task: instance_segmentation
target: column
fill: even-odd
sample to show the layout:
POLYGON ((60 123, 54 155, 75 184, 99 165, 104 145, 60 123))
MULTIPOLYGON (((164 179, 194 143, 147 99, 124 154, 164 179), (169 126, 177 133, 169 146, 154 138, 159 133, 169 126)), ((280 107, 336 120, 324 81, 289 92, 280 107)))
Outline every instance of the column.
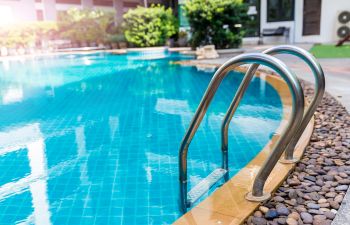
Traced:
POLYGON ((56 4, 55 0, 43 0, 44 12, 44 20, 51 20, 53 21, 57 19, 57 15, 56 4))
POLYGON ((93 8, 93 0, 82 0, 82 4, 83 8, 89 9, 93 8))
POLYGON ((121 24, 123 20, 123 13, 124 15, 123 8, 123 0, 113 0, 113 5, 115 10, 116 16, 115 15, 116 22, 118 25, 122 25, 121 24))

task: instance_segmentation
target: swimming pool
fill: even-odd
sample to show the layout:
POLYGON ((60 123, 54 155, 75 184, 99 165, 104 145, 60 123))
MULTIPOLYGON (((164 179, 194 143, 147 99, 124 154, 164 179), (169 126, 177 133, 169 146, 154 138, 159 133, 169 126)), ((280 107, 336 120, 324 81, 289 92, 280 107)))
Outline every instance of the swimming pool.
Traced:
MULTIPOLYGON (((70 54, 0 62, 0 224, 139 224, 171 224, 181 215, 178 204, 178 151, 181 140, 214 72, 200 71, 193 67, 183 67, 170 62, 189 58, 180 54, 163 52, 154 53, 136 52, 123 55, 114 55, 107 53, 83 54, 70 54)), ((282 104, 278 94, 267 82, 256 78, 250 86, 233 120, 229 133, 229 154, 230 176, 232 176, 249 162, 263 148, 279 125, 282 115, 282 104)), ((242 77, 239 73, 231 73, 223 82, 191 144, 188 157, 188 171, 191 187, 221 165, 220 140, 220 124, 242 77)))

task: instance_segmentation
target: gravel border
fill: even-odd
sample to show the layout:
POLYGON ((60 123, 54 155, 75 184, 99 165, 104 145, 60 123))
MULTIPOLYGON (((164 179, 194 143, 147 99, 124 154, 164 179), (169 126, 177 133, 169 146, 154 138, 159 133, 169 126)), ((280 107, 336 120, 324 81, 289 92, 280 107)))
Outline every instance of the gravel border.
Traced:
MULTIPOLYGON (((334 98, 326 93, 322 101, 315 114, 315 127, 309 144, 302 159, 296 166, 295 170, 291 173, 283 184, 279 187, 270 200, 262 204, 247 220, 244 224, 253 225, 264 225, 269 224, 273 225, 284 224, 295 225, 302 224, 325 225, 331 224, 350 185, 350 116, 344 107, 334 98)), ((303 83, 305 96, 310 97, 313 93, 312 85, 303 83)))

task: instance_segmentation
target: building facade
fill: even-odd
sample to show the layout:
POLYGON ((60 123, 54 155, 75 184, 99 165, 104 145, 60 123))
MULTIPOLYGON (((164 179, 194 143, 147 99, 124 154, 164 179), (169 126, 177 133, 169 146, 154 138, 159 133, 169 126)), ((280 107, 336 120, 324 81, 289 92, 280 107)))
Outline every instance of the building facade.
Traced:
MULTIPOLYGON (((341 28, 343 33, 350 29, 350 21, 342 23, 339 21, 341 13, 350 13, 350 0, 260 0, 255 6, 260 19, 260 33, 265 29, 275 29, 279 27, 285 27, 289 29, 288 42, 291 43, 333 43, 337 41, 341 38, 339 34, 341 28)), ((285 42, 285 37, 264 37, 264 43, 269 42, 273 43, 280 42, 285 42)))
MULTIPOLYGON (((128 9, 137 7, 138 5, 145 6, 152 4, 163 3, 163 0, 0 0, 0 16, 1 20, 0 23, 6 23, 28 21, 57 20, 58 11, 65 11, 71 8, 89 8, 109 10, 115 10, 117 17, 121 18, 122 16, 128 9)), ((169 4, 168 1, 164 2, 169 4)))
MULTIPOLYGON (((279 27, 284 27, 288 29, 289 33, 287 37, 276 36, 270 37, 264 37, 264 43, 286 42, 291 43, 331 43, 339 40, 339 29, 343 29, 344 32, 350 32, 350 22, 339 23, 339 15, 343 12, 350 12, 350 0, 245 0, 250 6, 248 12, 254 23, 250 23, 249 27, 246 26, 248 38, 243 39, 247 43, 251 42, 255 43, 259 40, 258 36, 266 29, 276 29, 279 27)), ((121 20, 123 15, 128 9, 137 7, 138 5, 145 6, 155 3, 160 3, 173 8, 176 14, 178 14, 181 25, 184 30, 189 26, 181 9, 181 5, 187 0, 0 0, 0 24, 5 23, 27 21, 56 20, 59 12, 73 7, 78 8, 93 8, 116 11, 117 20, 121 20)))

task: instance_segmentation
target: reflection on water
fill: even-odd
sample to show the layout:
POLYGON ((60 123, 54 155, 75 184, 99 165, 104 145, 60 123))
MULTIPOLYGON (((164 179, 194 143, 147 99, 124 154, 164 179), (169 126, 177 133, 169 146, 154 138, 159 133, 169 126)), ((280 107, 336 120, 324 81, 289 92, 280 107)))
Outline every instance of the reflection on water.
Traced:
MULTIPOLYGON (((0 62, 0 172, 0 214, 0 224, 138 224, 170 224, 180 216, 178 205, 178 146, 213 73, 200 71, 195 68, 172 65, 169 61, 183 59, 181 55, 162 52, 150 53, 131 53, 127 55, 92 54, 54 56, 16 61, 0 62)), ((274 89, 260 79, 254 79, 235 116, 229 132, 229 156, 231 176, 253 158, 267 142, 279 124, 282 112, 280 99, 274 89)), ((221 165, 220 142, 220 124, 242 76, 232 73, 225 79, 195 136, 188 155, 190 186, 194 185, 214 169, 221 165)))
POLYGON ((10 152, 27 150, 28 160, 29 158, 30 171, 28 175, 16 181, 4 184, 5 185, 0 186, 0 200, 17 193, 29 190, 32 197, 32 205, 34 210, 33 215, 28 216, 27 220, 33 220, 32 222, 39 225, 46 224, 51 224, 48 198, 47 193, 47 169, 44 140, 38 123, 30 124, 20 128, 14 129, 6 133, 0 133, 1 155, 5 155, 10 152))

